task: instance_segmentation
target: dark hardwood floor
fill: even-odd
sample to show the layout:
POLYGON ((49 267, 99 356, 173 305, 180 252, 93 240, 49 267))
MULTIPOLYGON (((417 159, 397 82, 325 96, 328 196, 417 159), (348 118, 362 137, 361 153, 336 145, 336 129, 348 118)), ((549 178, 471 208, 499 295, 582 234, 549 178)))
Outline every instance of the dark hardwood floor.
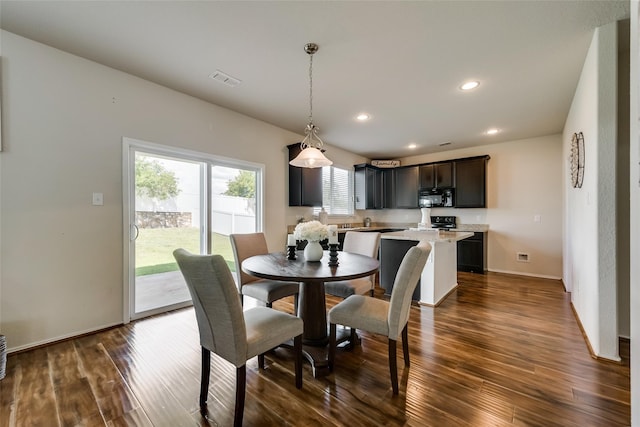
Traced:
MULTIPOLYGON (((558 281, 497 274, 482 275, 459 273, 459 288, 437 308, 412 306, 409 329, 411 368, 405 368, 398 350, 400 394, 392 397, 388 371, 387 344, 384 338, 361 333, 362 345, 352 351, 338 350, 335 372, 324 378, 312 378, 309 365, 305 365, 303 390, 295 389, 292 358, 286 349, 278 349, 266 356, 266 370, 259 372, 256 358, 248 363, 244 425, 338 426, 397 425, 422 426, 626 426, 630 424, 630 395, 628 345, 621 349, 625 360, 620 364, 591 358, 571 309, 568 296, 558 281)), ((200 369, 200 351, 196 322, 192 309, 184 309, 109 330, 9 356, 6 378, 0 382, 0 426, 157 426, 232 425, 235 368, 213 354, 208 419, 201 418, 197 405, 200 369)), ((275 304, 275 308, 292 311, 291 299, 275 304)), ((328 306, 339 301, 328 296, 328 306)))

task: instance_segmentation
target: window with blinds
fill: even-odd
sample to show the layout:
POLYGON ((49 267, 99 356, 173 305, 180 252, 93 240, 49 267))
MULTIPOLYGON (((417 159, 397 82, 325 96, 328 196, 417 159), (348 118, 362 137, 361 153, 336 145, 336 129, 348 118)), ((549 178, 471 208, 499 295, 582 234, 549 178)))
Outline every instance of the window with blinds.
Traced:
MULTIPOLYGON (((323 206, 329 215, 353 215, 353 171, 332 166, 322 167, 323 204, 323 206)), ((318 214, 321 208, 314 208, 314 214, 318 214)))

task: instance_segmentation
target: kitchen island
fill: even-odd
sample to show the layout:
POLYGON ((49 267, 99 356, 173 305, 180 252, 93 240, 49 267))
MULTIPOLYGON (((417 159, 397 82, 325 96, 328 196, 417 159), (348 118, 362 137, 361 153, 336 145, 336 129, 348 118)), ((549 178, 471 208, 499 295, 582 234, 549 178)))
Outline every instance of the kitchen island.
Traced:
POLYGON ((409 248, 423 242, 428 242, 433 248, 422 273, 419 286, 414 294, 413 299, 418 301, 421 305, 438 306, 457 286, 457 242, 473 236, 474 232, 447 231, 431 229, 416 231, 410 230, 390 232, 381 234, 380 255, 380 283, 386 294, 390 294, 398 267, 402 259, 409 248))

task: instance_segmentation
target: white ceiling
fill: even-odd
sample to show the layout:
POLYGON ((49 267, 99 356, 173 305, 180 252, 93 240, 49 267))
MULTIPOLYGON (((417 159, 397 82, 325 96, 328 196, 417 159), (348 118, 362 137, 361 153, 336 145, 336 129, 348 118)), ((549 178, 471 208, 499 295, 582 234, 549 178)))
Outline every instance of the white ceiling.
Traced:
POLYGON ((301 134, 308 120, 309 107, 308 56, 302 48, 308 41, 320 44, 313 65, 313 120, 325 142, 371 158, 392 158, 552 134, 561 132, 595 27, 629 17, 629 1, 350 1, 202 1, 198 2, 178 1, 0 1, 1 28, 301 134), (242 81, 238 87, 230 88, 207 77, 218 69, 242 81), (465 94, 457 87, 468 78, 481 81, 479 89, 465 94), (364 110, 373 117, 368 123, 356 123, 355 116, 364 110), (483 134, 491 126, 502 130, 495 137, 483 134), (419 146, 413 151, 406 147, 411 142, 419 146), (438 145, 449 140, 452 144, 443 148, 438 145))

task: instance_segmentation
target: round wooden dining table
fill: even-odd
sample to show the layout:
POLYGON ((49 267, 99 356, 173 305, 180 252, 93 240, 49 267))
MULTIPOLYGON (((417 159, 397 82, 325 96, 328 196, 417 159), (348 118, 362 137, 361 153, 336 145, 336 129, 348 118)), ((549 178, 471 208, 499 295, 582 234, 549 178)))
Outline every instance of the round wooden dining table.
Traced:
POLYGON ((324 282, 347 280, 365 277, 374 273, 378 270, 379 264, 378 260, 364 255, 346 252, 338 251, 338 266, 332 267, 328 265, 329 257, 329 252, 325 251, 321 260, 316 262, 305 261, 303 251, 296 251, 296 260, 289 260, 285 252, 277 252, 249 257, 242 262, 242 270, 246 273, 259 278, 287 281, 296 281, 300 282, 298 306, 298 316, 304 320, 303 345, 303 353, 312 365, 314 377, 328 375, 328 336, 324 282))

